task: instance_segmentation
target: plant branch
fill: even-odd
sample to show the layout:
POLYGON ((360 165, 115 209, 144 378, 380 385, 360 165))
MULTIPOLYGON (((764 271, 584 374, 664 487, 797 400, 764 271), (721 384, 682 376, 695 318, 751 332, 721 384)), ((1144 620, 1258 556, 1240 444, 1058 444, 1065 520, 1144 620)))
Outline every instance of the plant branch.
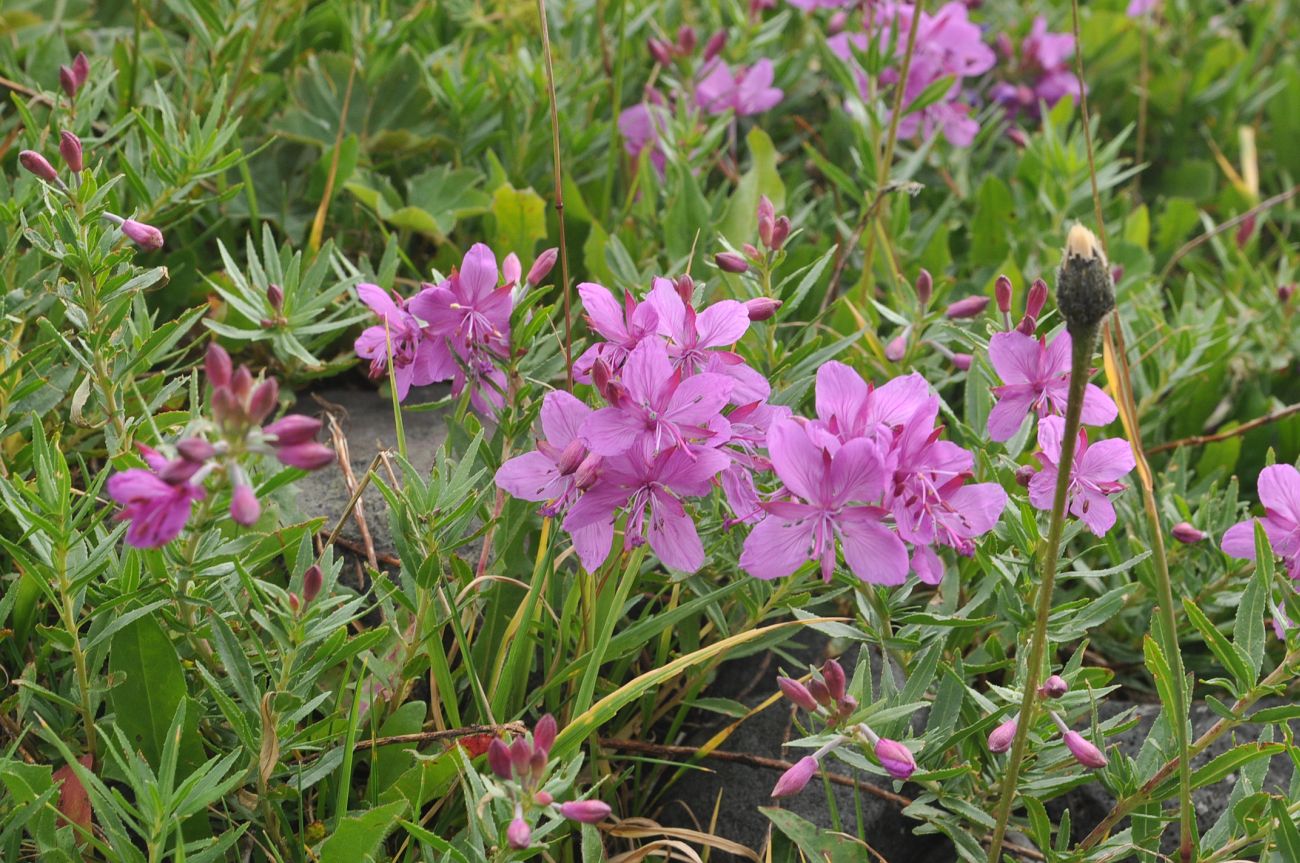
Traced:
POLYGON ((1152 446, 1144 450, 1148 456, 1188 446, 1197 446, 1221 441, 1245 434, 1257 428, 1286 418, 1300 412, 1300 403, 1279 409, 1264 416, 1254 419, 1228 430, 1210 434, 1193 436, 1152 446))
POLYGON ((564 341, 566 368, 566 388, 571 391, 573 387, 572 356, 572 324, 570 280, 563 206, 563 191, 559 121, 553 62, 545 0, 537 0, 550 110, 554 183, 555 207, 558 222, 560 263, 564 311, 565 334, 564 341))

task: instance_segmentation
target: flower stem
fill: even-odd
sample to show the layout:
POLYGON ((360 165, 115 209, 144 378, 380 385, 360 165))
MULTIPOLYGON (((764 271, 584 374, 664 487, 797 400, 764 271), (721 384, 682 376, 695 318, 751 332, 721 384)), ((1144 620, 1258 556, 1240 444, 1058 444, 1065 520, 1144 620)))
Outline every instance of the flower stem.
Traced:
POLYGON ((566 364, 566 389, 573 390, 571 296, 564 213, 559 120, 553 62, 545 0, 537 0, 547 85, 550 107, 555 205, 558 227, 558 240, 564 314, 564 352, 566 364))
POLYGON ((1084 393, 1090 375, 1091 365, 1099 328, 1095 325, 1072 328, 1072 362, 1068 398, 1054 498, 1046 545, 1041 564, 1041 579, 1038 589, 1035 623, 1025 675, 1016 731, 1004 776, 988 858, 991 863, 998 863, 1015 799, 1019 775, 1024 758, 1031 718, 1047 647, 1047 626, 1052 604, 1055 577, 1059 561, 1067 497, 1080 425, 1084 393))

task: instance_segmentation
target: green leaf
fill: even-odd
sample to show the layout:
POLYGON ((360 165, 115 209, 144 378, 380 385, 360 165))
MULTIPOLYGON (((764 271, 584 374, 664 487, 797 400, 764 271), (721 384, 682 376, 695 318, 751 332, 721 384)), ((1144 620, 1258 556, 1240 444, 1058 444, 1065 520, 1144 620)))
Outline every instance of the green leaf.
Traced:
POLYGON ((994 266, 1006 256, 1010 248, 1008 238, 1013 230, 1014 211, 1011 193, 1005 182, 990 173, 984 180, 977 193, 972 227, 971 246, 972 263, 976 266, 994 266))
POLYGON ((823 830, 790 811, 771 807, 760 807, 760 811, 811 860, 821 863, 858 863, 869 858, 867 846, 859 840, 849 835, 823 830))
POLYGON ((510 252, 516 253, 522 261, 531 259, 536 241, 546 238, 545 202, 532 188, 518 190, 507 183, 496 189, 493 195, 491 211, 496 221, 496 232, 493 252, 502 257, 510 252))
POLYGON ((742 177, 731 199, 719 232, 735 246, 752 241, 757 231, 757 206, 761 195, 767 195, 779 212, 785 206, 785 188, 777 169, 777 154, 770 137, 756 126, 745 136, 751 159, 751 166, 742 177))
POLYGON ((1260 522, 1255 521, 1256 569, 1244 590, 1237 611, 1233 634, 1233 644, 1243 653, 1253 672, 1252 685, 1258 677, 1263 661, 1265 645, 1265 630, 1264 617, 1274 570, 1273 550, 1260 522))
POLYGON ((1242 692, 1255 684, 1256 675, 1252 672, 1242 651, 1228 641, 1217 629, 1191 598, 1184 598, 1183 603, 1187 616, 1201 634, 1206 644, 1233 677, 1242 692))
POLYGON ((342 818, 333 834, 326 839, 320 849, 320 863, 363 863, 380 859, 376 855, 383 840, 396 824, 406 805, 405 801, 396 801, 362 813, 342 818))

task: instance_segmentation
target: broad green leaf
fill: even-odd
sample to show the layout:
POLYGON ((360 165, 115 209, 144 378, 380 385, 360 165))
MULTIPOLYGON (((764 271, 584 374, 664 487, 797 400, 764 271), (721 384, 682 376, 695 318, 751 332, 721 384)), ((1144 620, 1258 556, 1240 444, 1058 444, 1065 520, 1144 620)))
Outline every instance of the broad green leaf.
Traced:
POLYGON ((522 261, 531 260, 536 242, 546 237, 545 202, 532 188, 519 190, 506 183, 494 191, 492 200, 491 211, 496 221, 496 232, 493 250, 500 258, 511 252, 516 253, 522 261))
POLYGON ((811 860, 821 863, 859 863, 870 858, 865 844, 850 835, 824 830, 788 810, 769 807, 760 807, 760 811, 811 860))
POLYGON ((351 814, 341 819, 336 830, 322 843, 320 851, 319 863, 366 863, 383 859, 378 854, 382 841, 395 826, 406 805, 405 801, 396 801, 359 814, 351 814))
POLYGON ((785 188, 777 169, 777 154, 771 139, 764 131, 755 126, 745 137, 752 164, 742 177, 731 199, 719 231, 722 235, 736 247, 753 240, 757 231, 757 206, 761 195, 767 195, 779 213, 785 206, 785 188))

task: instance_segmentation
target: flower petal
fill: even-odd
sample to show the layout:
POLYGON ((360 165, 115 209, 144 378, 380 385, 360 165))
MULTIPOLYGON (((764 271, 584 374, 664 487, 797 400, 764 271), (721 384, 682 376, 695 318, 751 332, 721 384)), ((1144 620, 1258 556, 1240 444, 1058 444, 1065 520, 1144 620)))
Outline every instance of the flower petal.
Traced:
POLYGON ((541 411, 541 423, 547 442, 558 449, 563 450, 578 436, 583 421, 594 412, 590 407, 567 391, 555 390, 546 394, 541 411))
MULTIPOLYGON (((1015 330, 993 334, 990 340, 988 354, 991 363, 1004 384, 1026 384, 1042 380, 1050 375, 1043 349, 1039 340, 1015 330)), ((1063 333, 1066 343, 1066 355, 1068 364, 1068 334, 1063 333)))
POLYGON ((740 566, 751 576, 764 580, 768 580, 788 576, 808 561, 812 543, 814 522, 813 518, 789 519, 769 514, 752 530, 746 539, 739 560, 740 566))
POLYGON ((804 428, 794 420, 781 420, 774 423, 768 434, 768 449, 774 470, 787 488, 800 498, 810 502, 820 502, 829 498, 830 491, 827 481, 827 467, 823 459, 824 450, 814 445, 804 428))
POLYGON ((1300 473, 1294 466, 1287 464, 1276 464, 1262 469, 1258 479, 1258 490, 1261 501, 1270 512, 1279 514, 1294 524, 1300 524, 1300 473))
POLYGON ((883 585, 898 585, 904 583, 910 567, 906 549, 899 537, 881 523, 873 507, 851 507, 842 511, 836 520, 836 526, 842 541, 845 559, 854 575, 864 582, 883 585))
POLYGON ((560 478, 560 473, 554 462, 540 452, 532 451, 510 459, 499 468, 495 476, 496 485, 514 497, 531 501, 545 501, 552 497, 550 489, 553 482, 560 478))

